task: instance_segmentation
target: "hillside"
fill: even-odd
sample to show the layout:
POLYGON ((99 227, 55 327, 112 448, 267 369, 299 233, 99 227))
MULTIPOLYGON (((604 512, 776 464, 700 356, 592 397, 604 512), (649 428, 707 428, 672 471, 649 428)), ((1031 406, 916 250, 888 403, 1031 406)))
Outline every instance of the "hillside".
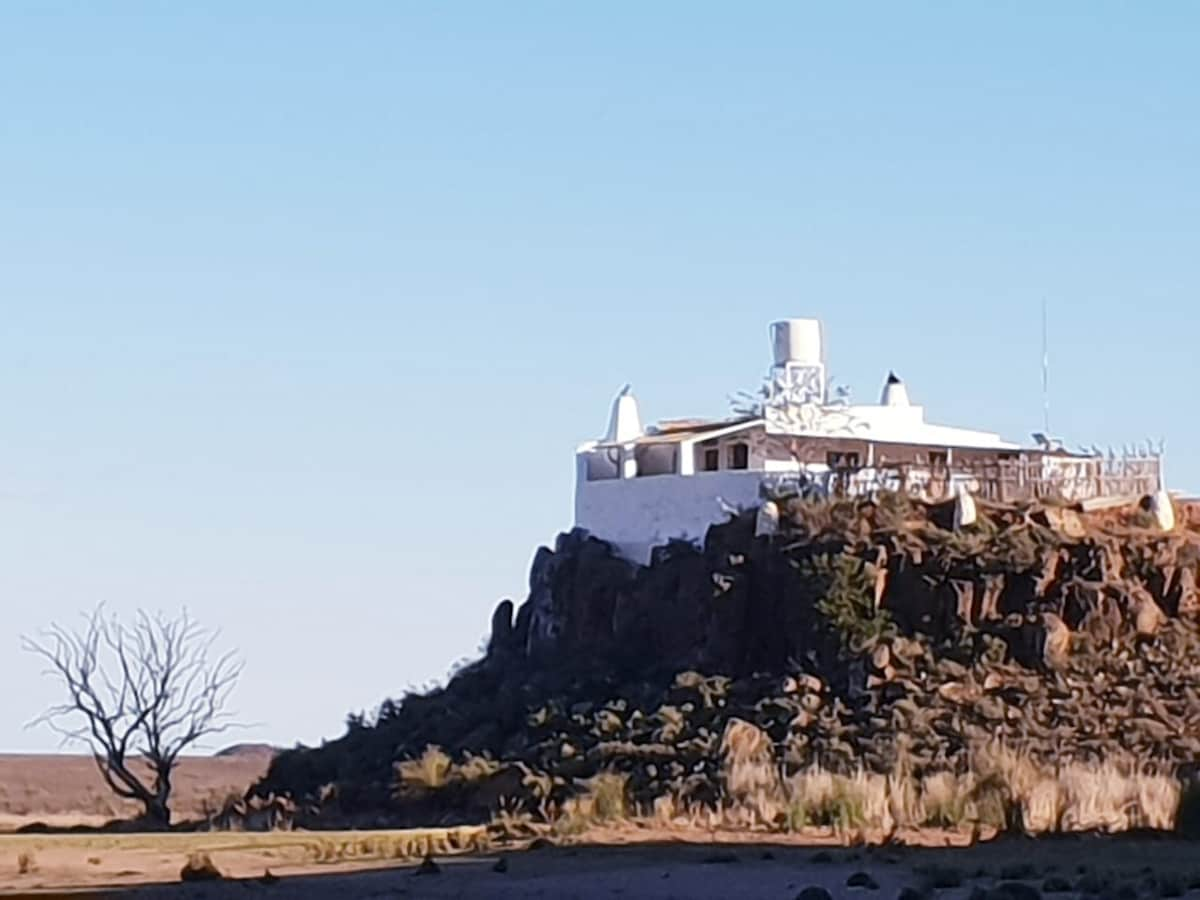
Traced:
POLYGON ((758 537, 753 513, 711 528, 701 548, 681 543, 661 548, 650 567, 635 567, 615 557, 606 544, 579 533, 565 534, 534 558, 528 599, 517 610, 506 600, 495 611, 488 654, 436 691, 385 702, 374 722, 352 721, 346 735, 319 748, 284 751, 254 792, 291 798, 304 824, 420 824, 488 820, 498 813, 551 821, 578 808, 582 798, 638 814, 680 817, 750 805, 750 819, 765 827, 786 827, 800 804, 807 821, 826 821, 840 814, 830 792, 855 790, 859 807, 878 792, 912 791, 909 800, 886 799, 886 819, 936 820, 931 791, 967 798, 954 815, 1002 827, 1015 809, 1030 821, 1030 793, 1045 781, 1057 784, 1053 828, 1165 826, 1174 817, 1181 783, 1200 756, 1200 632, 1197 625, 1200 516, 1181 508, 1177 529, 1164 534, 1136 507, 1089 516, 1059 505, 982 506, 976 524, 954 531, 952 505, 932 506, 884 495, 877 501, 819 503, 780 497, 778 533, 758 537), (1080 813, 1067 785, 1104 777, 1112 809, 1080 813))

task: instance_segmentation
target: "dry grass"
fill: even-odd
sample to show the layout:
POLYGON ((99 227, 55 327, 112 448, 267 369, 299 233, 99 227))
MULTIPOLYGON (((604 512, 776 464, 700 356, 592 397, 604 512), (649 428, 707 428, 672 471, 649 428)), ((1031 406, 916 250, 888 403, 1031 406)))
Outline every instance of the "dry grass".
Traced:
POLYGON ((185 868, 190 870, 189 879, 204 878, 204 872, 213 870, 230 879, 259 879, 268 868, 280 877, 298 874, 376 868, 418 862, 431 854, 438 857, 487 851, 491 845, 485 828, 469 827, 379 831, 229 833, 225 832, 21 835, 4 836, 7 863, 0 867, 0 892, 40 888, 95 887, 180 881, 185 868))
POLYGON ((465 753, 462 763, 457 763, 438 746, 429 745, 419 757, 398 762, 394 764, 395 778, 393 788, 395 793, 400 794, 414 787, 429 789, 441 788, 453 781, 470 782, 488 777, 500 769, 499 763, 487 756, 465 753))
POLYGON ((997 743, 974 749, 967 773, 936 772, 917 778, 903 767, 890 775, 859 771, 849 774, 834 773, 815 765, 783 779, 761 752, 752 757, 727 754, 726 805, 734 813, 751 811, 756 824, 769 828, 828 827, 843 835, 866 830, 890 836, 897 828, 1009 828, 1033 835, 1062 832, 1118 832, 1136 829, 1172 830, 1181 809, 1182 787, 1175 777, 1140 764, 1133 756, 1112 757, 1102 762, 1072 762, 1060 765, 1040 764, 1029 756, 997 743))
POLYGON ((535 833, 534 819, 541 818, 556 835, 575 836, 593 826, 621 822, 670 828, 791 832, 819 829, 848 843, 889 841, 899 832, 940 829, 974 835, 1009 830, 1033 835, 1086 832, 1114 833, 1142 829, 1165 831, 1195 827, 1200 820, 1200 788, 1185 792, 1177 778, 1123 755, 1099 762, 1040 763, 1028 755, 996 742, 973 749, 966 772, 935 772, 916 776, 905 762, 888 775, 864 771, 836 773, 815 764, 789 774, 779 766, 770 738, 750 723, 730 721, 721 743, 723 759, 721 801, 715 808, 686 801, 681 790, 657 798, 649 809, 636 808, 629 802, 627 776, 605 773, 579 785, 583 789, 560 807, 544 810, 541 817, 507 816, 503 834, 535 833))
POLYGON ((418 758, 395 763, 396 779, 406 785, 416 784, 429 788, 438 788, 445 785, 453 764, 452 759, 438 747, 430 745, 418 758))
POLYGON ((551 816, 551 830, 557 835, 571 835, 583 833, 591 827, 625 821, 631 818, 631 806, 628 799, 628 776, 612 772, 602 772, 581 783, 582 790, 574 796, 567 799, 551 816))
POLYGON ((18 851, 18 860, 27 859, 30 866, 35 866, 38 852, 70 851, 91 866, 101 865, 103 852, 141 851, 183 859, 199 854, 218 858, 223 855, 251 851, 262 856, 295 861, 327 863, 357 860, 420 859, 428 855, 448 855, 485 849, 488 845, 486 829, 481 826, 377 831, 284 832, 182 832, 122 834, 100 833, 81 835, 12 835, 4 840, 18 851))
POLYGON ((330 834, 310 833, 303 843, 305 858, 313 863, 332 863, 359 860, 406 860, 423 859, 429 856, 444 856, 486 848, 488 842, 484 828, 470 828, 417 830, 388 832, 354 832, 330 834))

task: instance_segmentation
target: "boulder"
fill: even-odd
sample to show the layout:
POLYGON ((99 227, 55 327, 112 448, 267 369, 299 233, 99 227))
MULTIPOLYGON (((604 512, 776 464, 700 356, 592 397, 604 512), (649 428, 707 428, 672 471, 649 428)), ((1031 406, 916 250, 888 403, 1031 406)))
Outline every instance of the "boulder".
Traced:
POLYGON ((1148 497, 1147 507, 1159 530, 1166 532, 1172 531, 1175 527, 1176 519, 1173 502, 1168 492, 1163 488, 1148 497))
POLYGON ((1042 615, 1042 621, 1045 631, 1043 650, 1043 661, 1047 667, 1055 668, 1064 664, 1070 654, 1072 634, 1070 629, 1062 619, 1056 614, 1047 612, 1042 615))
POLYGON ((768 537, 773 536, 779 531, 780 515, 778 505, 774 502, 769 500, 762 503, 758 510, 755 523, 755 537, 768 537))
POLYGON ((958 531, 971 526, 975 524, 978 518, 978 513, 974 499, 966 488, 960 486, 956 496, 954 509, 953 530, 958 531))

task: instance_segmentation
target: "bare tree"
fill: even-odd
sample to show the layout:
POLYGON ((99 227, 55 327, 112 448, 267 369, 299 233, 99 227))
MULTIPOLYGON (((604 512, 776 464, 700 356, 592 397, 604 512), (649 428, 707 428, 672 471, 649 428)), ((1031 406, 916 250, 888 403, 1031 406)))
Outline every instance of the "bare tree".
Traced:
POLYGON ((35 723, 46 723, 67 741, 87 744, 107 785, 120 797, 142 803, 146 824, 157 827, 169 826, 172 775, 182 752, 202 739, 234 727, 233 715, 225 709, 229 695, 244 665, 233 651, 211 655, 218 633, 201 628, 185 611, 175 618, 139 612, 132 624, 123 624, 100 608, 85 617, 86 625, 77 631, 54 624, 37 640, 24 638, 24 648, 50 663, 46 673, 61 683, 67 695, 66 701, 47 710, 35 723), (145 766, 133 767, 141 759, 145 766))

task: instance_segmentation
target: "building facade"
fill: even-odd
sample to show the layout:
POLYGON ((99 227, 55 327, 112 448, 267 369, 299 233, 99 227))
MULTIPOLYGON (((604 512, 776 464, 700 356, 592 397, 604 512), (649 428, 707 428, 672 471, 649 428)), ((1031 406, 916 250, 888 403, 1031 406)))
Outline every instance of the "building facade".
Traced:
POLYGON ((760 392, 747 398, 733 417, 722 420, 671 420, 649 427, 642 426, 636 400, 626 387, 615 399, 605 437, 580 445, 576 455, 575 525, 613 544, 626 558, 647 563, 653 548, 674 539, 701 540, 709 527, 735 511, 756 508, 765 496, 780 490, 818 496, 862 496, 885 489, 929 500, 945 499, 962 492, 997 501, 1053 497, 1074 501, 1150 494, 1162 489, 1161 454, 1153 449, 1116 455, 1071 453, 1041 434, 1033 447, 1004 440, 996 433, 927 422, 924 408, 911 402, 906 386, 893 372, 888 375, 878 404, 856 405, 830 397, 821 322, 810 319, 790 319, 772 324, 773 365, 760 392))

